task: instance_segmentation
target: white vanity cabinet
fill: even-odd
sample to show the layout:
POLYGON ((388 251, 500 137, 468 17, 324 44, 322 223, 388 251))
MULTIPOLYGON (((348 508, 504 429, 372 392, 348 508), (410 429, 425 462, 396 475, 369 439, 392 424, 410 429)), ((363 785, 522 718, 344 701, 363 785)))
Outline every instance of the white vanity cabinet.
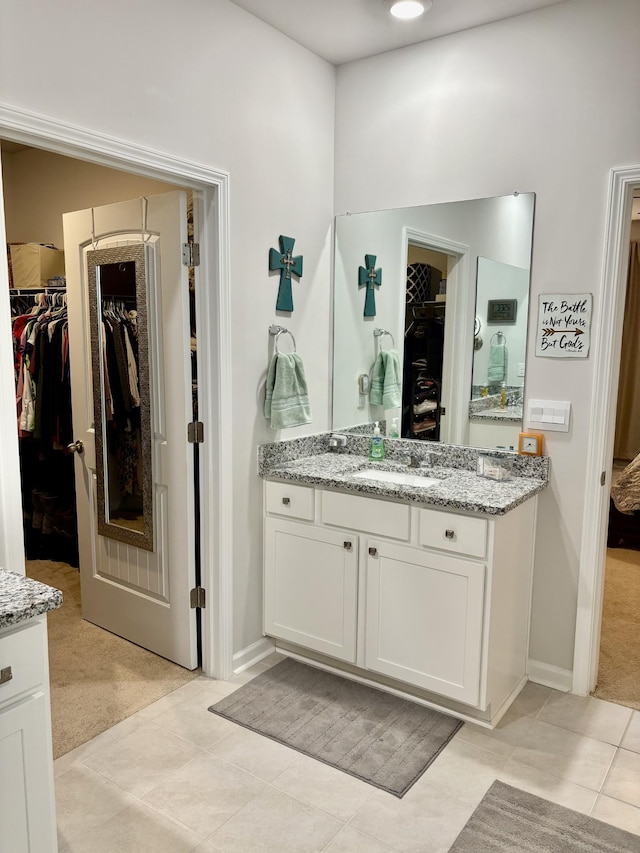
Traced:
POLYGON ((265 510, 264 632, 284 650, 370 681, 375 685, 416 696, 428 703, 492 725, 497 721, 526 681, 529 615, 536 501, 533 497, 502 516, 483 516, 415 505, 387 499, 275 481, 265 481, 265 510))
POLYGON ((40 615, 0 631, 0 850, 14 853, 53 853, 57 851, 47 650, 46 616, 40 615))

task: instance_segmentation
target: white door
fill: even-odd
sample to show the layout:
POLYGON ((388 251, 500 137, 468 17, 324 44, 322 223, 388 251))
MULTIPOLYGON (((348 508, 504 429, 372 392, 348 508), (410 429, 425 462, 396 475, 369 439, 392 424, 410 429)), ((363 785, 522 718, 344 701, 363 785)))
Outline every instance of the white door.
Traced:
POLYGON ((74 439, 84 444, 84 452, 75 454, 75 467, 83 618, 189 669, 197 667, 196 611, 190 607, 190 591, 195 585, 194 475, 193 450, 187 439, 187 424, 192 418, 192 400, 188 268, 182 264, 181 247, 187 240, 187 201, 185 192, 170 193, 71 213, 63 215, 69 322, 69 351, 71 375, 74 439), (143 244, 146 272, 148 335, 148 371, 140 365, 140 394, 142 398, 143 374, 147 371, 150 403, 147 453, 152 475, 144 482, 152 514, 153 550, 103 535, 98 531, 98 480, 96 444, 100 447, 103 433, 96 437, 93 401, 92 338, 95 351, 97 330, 91 328, 91 314, 97 311, 91 304, 91 252, 143 244))

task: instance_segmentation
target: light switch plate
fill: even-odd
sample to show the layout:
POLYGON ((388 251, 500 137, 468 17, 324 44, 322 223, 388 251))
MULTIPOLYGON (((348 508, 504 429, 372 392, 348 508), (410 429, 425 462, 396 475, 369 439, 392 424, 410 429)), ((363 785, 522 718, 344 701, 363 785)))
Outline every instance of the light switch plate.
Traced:
POLYGON ((530 429, 568 432, 570 427, 571 403, 567 401, 529 400, 527 404, 526 417, 526 426, 530 429))

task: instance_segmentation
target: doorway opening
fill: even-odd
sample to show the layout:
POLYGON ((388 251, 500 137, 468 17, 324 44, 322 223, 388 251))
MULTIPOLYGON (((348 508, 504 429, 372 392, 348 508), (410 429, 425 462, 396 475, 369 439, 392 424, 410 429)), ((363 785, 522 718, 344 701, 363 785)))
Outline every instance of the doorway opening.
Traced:
MULTIPOLYGON (((15 353, 14 367, 24 403, 24 390, 29 388, 29 405, 19 408, 20 456, 25 553, 28 575, 63 590, 65 604, 49 621, 54 750, 57 757, 200 674, 186 670, 82 619, 73 458, 67 448, 72 442, 67 308, 61 213, 174 191, 175 185, 20 144, 2 142, 2 153, 5 215, 10 275, 10 296, 15 353), (59 266, 48 267, 40 257, 52 253, 59 266), (36 254, 36 263, 28 263, 24 256, 36 254)), ((190 269, 189 284, 193 409, 197 410, 195 273, 190 269)), ((193 418, 193 411, 184 412, 185 423, 193 418)), ((190 218, 193 239, 193 203, 190 218)))
POLYGON ((604 587, 597 682, 593 696, 640 710, 640 562, 640 257, 640 189, 635 189, 632 205, 628 268, 626 286, 612 463, 611 467, 607 546, 604 562, 604 587))
POLYGON ((441 420, 446 411, 442 402, 443 369, 445 348, 446 304, 446 291, 449 259, 447 255, 410 241, 407 248, 406 292, 404 336, 402 422, 402 437, 437 442, 441 440, 441 420))
POLYGON ((634 195, 640 187, 640 165, 611 169, 599 306, 600 321, 596 333, 592 396, 597 412, 591 423, 586 464, 585 501, 580 558, 572 683, 572 692, 583 696, 593 692, 597 683, 601 629, 610 488, 610 474, 612 467, 623 321, 627 282, 631 213, 634 195))

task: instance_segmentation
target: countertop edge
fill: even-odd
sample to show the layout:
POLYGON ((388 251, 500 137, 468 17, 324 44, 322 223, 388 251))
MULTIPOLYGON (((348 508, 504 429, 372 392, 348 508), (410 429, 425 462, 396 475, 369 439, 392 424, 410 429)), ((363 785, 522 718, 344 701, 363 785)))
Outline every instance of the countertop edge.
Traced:
MULTIPOLYGON (((261 474, 261 478, 267 481, 283 481, 353 494, 390 499, 394 501, 424 508, 440 508, 478 514, 493 517, 505 515, 515 508, 543 491, 548 486, 548 481, 525 478, 532 487, 525 494, 516 496, 505 504, 500 506, 479 503, 461 498, 445 498, 429 495, 424 491, 402 485, 402 494, 397 488, 361 481, 357 485, 348 481, 337 481, 323 476, 272 469, 261 474)), ((486 480, 489 485, 502 485, 494 481, 486 480)))
POLYGON ((63 602, 63 596, 61 591, 18 573, 4 569, 0 569, 0 630, 18 625, 38 616, 61 607, 63 602))

